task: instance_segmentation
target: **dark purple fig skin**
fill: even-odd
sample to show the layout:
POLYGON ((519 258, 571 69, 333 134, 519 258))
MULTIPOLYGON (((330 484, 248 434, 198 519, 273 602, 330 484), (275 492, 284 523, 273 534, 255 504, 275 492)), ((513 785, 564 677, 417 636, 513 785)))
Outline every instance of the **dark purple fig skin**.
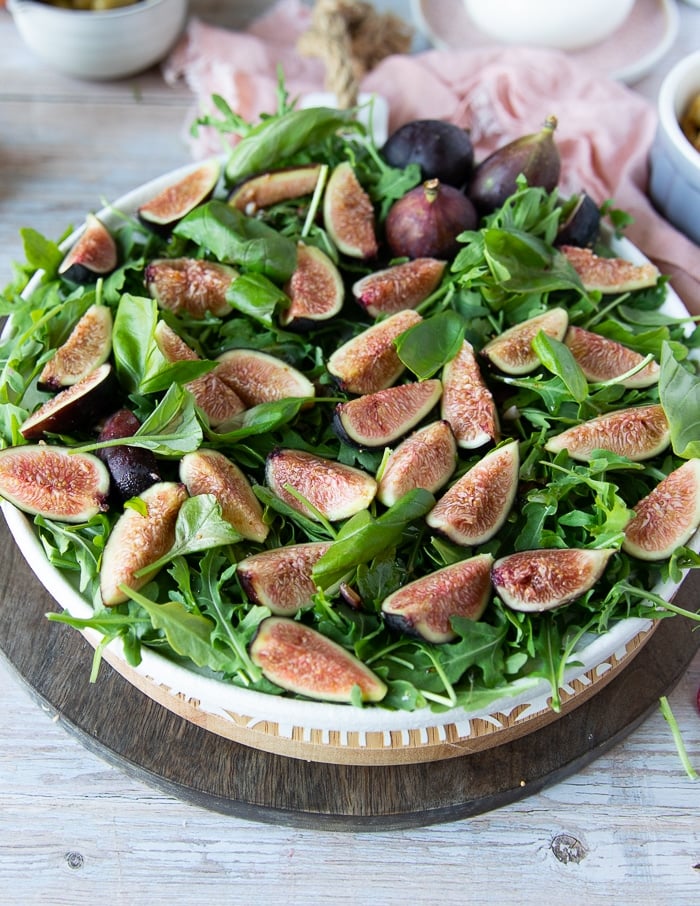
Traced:
POLYGON ((524 174, 529 187, 540 187, 550 192, 558 185, 561 169, 561 159, 553 137, 557 124, 556 117, 549 116, 540 132, 523 136, 497 149, 476 167, 467 193, 480 213, 485 215, 502 206, 517 189, 517 177, 524 174))
MULTIPOLYGON (((105 447, 98 450, 97 454, 107 466, 111 479, 111 490, 114 497, 122 502, 139 495, 148 487, 162 480, 154 454, 149 450, 134 446, 120 445, 113 447, 105 447)), ((111 415, 106 421, 99 435, 99 440, 103 441, 133 436, 141 425, 138 419, 129 409, 122 408, 111 415)))
POLYGON ((117 382, 111 365, 105 364, 96 369, 80 381, 57 394, 29 416, 19 430, 26 440, 39 440, 47 434, 67 434, 75 429, 84 430, 95 424, 109 406, 113 405, 117 388, 117 382))
POLYGON ((411 190, 391 207, 385 223, 386 240, 395 257, 448 259, 455 255, 461 246, 456 237, 463 232, 475 229, 479 219, 472 203, 460 190, 433 179, 411 190))
POLYGON ((590 196, 584 190, 577 198, 571 211, 565 221, 561 223, 555 240, 555 246, 568 245, 582 247, 592 247, 595 243, 600 231, 601 216, 599 208, 590 196))
POLYGON ((469 132, 452 123, 434 119, 422 119, 409 122, 398 128, 389 138, 382 149, 382 156, 391 166, 403 168, 412 163, 420 165, 422 180, 437 178, 442 182, 459 188, 467 183, 471 176, 474 164, 474 150, 469 132))

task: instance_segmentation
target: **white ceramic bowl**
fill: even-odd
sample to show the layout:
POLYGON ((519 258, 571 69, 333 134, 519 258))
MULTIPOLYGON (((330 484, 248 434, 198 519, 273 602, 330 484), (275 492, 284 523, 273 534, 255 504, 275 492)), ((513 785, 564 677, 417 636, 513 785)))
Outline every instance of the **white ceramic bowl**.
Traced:
POLYGON ((679 62, 669 71, 661 85, 658 100, 659 123, 650 154, 650 172, 649 193, 658 210, 675 226, 700 245, 700 154, 687 139, 680 126, 679 120, 691 98, 700 92, 700 51, 696 51, 679 62))
POLYGON ((8 0, 7 7, 25 44, 42 60, 65 74, 87 80, 107 80, 125 77, 144 70, 160 61, 172 47, 185 24, 189 0, 143 0, 128 6, 100 12, 72 10, 28 0, 8 0))
POLYGON ((464 0, 466 12, 478 29, 496 40, 509 44, 520 44, 569 50, 573 50, 592 45, 608 37, 623 24, 634 6, 635 0, 586 0, 582 3, 569 0, 464 0))

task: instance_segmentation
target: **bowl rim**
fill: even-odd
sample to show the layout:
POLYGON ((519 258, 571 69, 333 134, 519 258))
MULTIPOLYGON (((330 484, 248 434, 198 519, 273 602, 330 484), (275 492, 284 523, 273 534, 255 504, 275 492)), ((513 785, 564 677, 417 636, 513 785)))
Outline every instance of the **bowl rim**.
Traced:
MULTIPOLYGON (((44 15, 51 16, 53 15, 64 18, 71 16, 78 16, 82 18, 99 15, 100 19, 125 17, 135 15, 163 4, 167 0, 136 0, 127 6, 104 10, 74 9, 55 6, 35 0, 7 0, 6 6, 11 15, 26 13, 30 13, 32 9, 40 9, 44 15)), ((189 0, 180 0, 181 6, 186 6, 189 0)))
POLYGON ((679 118, 679 113, 676 109, 676 101, 679 86, 687 75, 695 70, 697 74, 697 90, 700 94, 700 49, 684 57, 671 68, 664 78, 659 90, 657 106, 660 127, 674 148, 687 162, 693 168, 700 169, 700 152, 695 150, 681 129, 679 118))

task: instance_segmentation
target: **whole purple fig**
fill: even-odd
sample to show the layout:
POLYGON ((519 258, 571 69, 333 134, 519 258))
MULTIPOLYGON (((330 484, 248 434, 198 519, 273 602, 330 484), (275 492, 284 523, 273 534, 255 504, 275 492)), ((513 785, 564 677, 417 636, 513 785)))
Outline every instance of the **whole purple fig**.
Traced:
POLYGON ((412 258, 431 257, 441 259, 454 257, 460 247, 457 238, 463 231, 476 229, 478 216, 472 203, 461 191, 449 185, 443 185, 436 179, 431 179, 411 190, 391 207, 385 225, 387 243, 395 256, 412 258))

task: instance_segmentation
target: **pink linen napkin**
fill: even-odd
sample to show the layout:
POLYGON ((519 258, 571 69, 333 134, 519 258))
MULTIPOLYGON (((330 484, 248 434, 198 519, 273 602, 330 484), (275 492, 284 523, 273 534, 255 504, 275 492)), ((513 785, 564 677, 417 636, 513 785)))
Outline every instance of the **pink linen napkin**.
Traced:
MULTIPOLYGON (((364 80, 360 90, 384 95, 390 106, 390 131, 411 119, 428 117, 448 120, 470 129, 478 162, 496 148, 524 134, 538 131, 548 114, 556 114, 559 124, 555 136, 562 158, 561 192, 565 195, 585 189, 598 204, 609 199, 636 218, 625 234, 665 272, 690 311, 700 315, 700 248, 656 213, 647 195, 648 155, 658 119, 654 107, 631 89, 589 69, 585 64, 557 51, 499 47, 470 50, 435 50, 384 59, 364 80)), ((324 89, 324 69, 320 59, 303 57, 296 50, 297 39, 310 25, 310 9, 298 0, 282 0, 245 32, 226 31, 194 19, 163 67, 164 76, 170 83, 183 78, 197 98, 199 112, 209 110, 211 94, 220 94, 247 120, 276 108, 277 66, 282 66, 287 89, 292 97, 324 89)), ((220 152, 220 138, 204 130, 191 146, 194 157, 220 152)))

